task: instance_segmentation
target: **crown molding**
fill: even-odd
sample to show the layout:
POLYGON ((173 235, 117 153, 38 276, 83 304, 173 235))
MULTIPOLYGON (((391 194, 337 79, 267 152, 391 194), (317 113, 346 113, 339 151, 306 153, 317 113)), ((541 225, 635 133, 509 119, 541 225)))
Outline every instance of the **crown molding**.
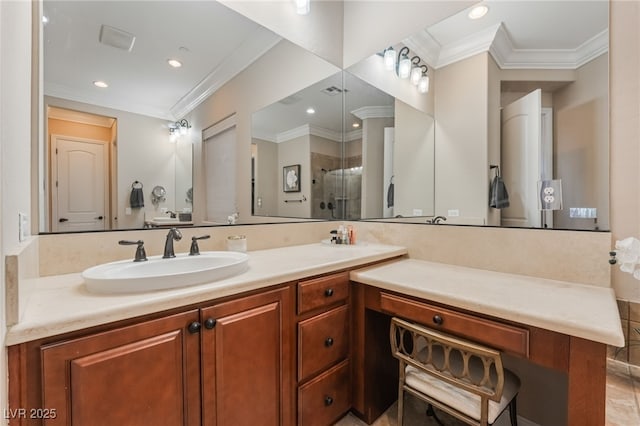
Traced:
POLYGON ((336 131, 313 125, 306 124, 295 128, 279 133, 274 138, 264 134, 255 136, 255 137, 277 143, 285 142, 299 137, 311 135, 341 143, 342 142, 348 142, 361 139, 362 137, 362 130, 360 129, 344 133, 344 138, 341 132, 336 131))
POLYGON ((605 30, 591 38, 575 49, 515 49, 512 39, 501 22, 453 43, 441 47, 426 30, 404 40, 403 43, 435 69, 438 69, 481 53, 488 51, 501 69, 576 69, 608 51, 609 47, 609 30, 605 30))
POLYGON ((361 108, 351 111, 351 114, 362 120, 372 118, 390 118, 394 117, 394 110, 393 106, 366 106, 361 108))
POLYGON ((282 40, 282 38, 270 31, 262 27, 258 27, 254 33, 217 67, 213 70, 199 83, 177 102, 170 110, 175 118, 183 117, 194 109, 217 90, 282 40))

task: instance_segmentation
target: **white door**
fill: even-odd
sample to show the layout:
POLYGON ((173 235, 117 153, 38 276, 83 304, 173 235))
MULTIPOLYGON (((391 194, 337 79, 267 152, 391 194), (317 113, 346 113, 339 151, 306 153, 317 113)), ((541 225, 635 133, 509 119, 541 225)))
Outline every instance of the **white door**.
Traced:
POLYGON ((236 131, 235 122, 229 122, 234 124, 222 123, 215 129, 208 129, 205 133, 204 147, 206 191, 206 222, 226 223, 229 216, 236 212, 237 208, 236 195, 236 131))
POLYGON ((523 227, 541 227, 541 215, 538 209, 538 198, 537 183, 541 176, 541 90, 539 88, 502 109, 501 172, 509 195, 510 207, 501 210, 501 220, 503 226, 523 227))
POLYGON ((85 140, 77 138, 53 135, 52 140, 52 198, 52 231, 57 232, 103 230, 107 229, 108 220, 105 207, 107 203, 108 187, 106 143, 97 141, 85 140))

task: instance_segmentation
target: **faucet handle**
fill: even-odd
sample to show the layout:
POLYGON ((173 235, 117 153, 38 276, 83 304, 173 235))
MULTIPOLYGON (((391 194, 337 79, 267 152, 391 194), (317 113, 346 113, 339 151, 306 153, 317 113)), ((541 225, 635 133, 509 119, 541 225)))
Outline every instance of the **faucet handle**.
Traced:
POLYGON ((209 239, 211 235, 204 235, 199 237, 193 236, 189 255, 191 256, 200 254, 198 245, 197 241, 200 240, 209 239))
POLYGON ((146 252, 144 248, 144 241, 142 240, 133 241, 125 240, 120 240, 117 244, 124 245, 137 245, 134 261, 135 262, 147 261, 146 252))

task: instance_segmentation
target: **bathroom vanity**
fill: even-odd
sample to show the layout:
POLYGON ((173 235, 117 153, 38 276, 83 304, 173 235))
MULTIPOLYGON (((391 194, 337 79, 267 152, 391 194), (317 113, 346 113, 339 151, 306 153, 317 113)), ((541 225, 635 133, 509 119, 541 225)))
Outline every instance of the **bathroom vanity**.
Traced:
POLYGON ((397 365, 391 356, 388 340, 389 318, 399 316, 491 345, 528 362, 566 373, 568 384, 567 424, 604 425, 606 344, 624 344, 613 291, 608 289, 407 259, 405 248, 372 244, 345 248, 311 244, 251 252, 250 269, 246 273, 206 285, 132 295, 94 295, 87 292, 78 273, 40 279, 20 323, 11 328, 8 335, 10 374, 10 410, 25 408, 25 416, 14 416, 11 425, 106 424, 229 425, 255 424, 256 415, 264 425, 331 425, 351 409, 370 423, 396 399, 397 365), (572 308, 565 305, 579 297, 581 306, 572 308))

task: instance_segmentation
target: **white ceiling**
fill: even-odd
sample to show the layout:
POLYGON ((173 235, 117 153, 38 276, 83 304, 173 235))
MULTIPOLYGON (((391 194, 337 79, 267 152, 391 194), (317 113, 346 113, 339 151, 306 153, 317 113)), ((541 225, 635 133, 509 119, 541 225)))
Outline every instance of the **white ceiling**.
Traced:
POLYGON ((243 69, 280 40, 278 36, 214 1, 68 1, 44 0, 43 13, 50 21, 44 25, 44 90, 46 95, 54 96, 167 119, 177 119, 188 110, 204 91, 219 87, 243 69), (100 30, 102 23, 133 34, 136 38, 131 52, 99 43, 100 30), (183 63, 182 68, 171 68, 166 61, 173 57, 183 63), (91 84, 96 80, 105 80, 110 86, 106 89, 100 89, 91 84))
MULTIPOLYGON (((181 118, 205 98, 281 40, 279 36, 215 1, 70 1, 44 0, 43 12, 50 20, 44 27, 44 90, 47 95, 173 120, 181 118), (136 40, 131 52, 100 44, 98 39, 102 23, 136 35, 136 40), (170 68, 165 61, 170 58, 180 59, 184 65, 177 69, 170 68), (96 80, 105 80, 110 86, 106 89, 95 88, 91 83, 96 80)), ((503 67, 574 67, 593 54, 600 54, 607 45, 608 2, 603 0, 533 1, 514 0, 492 1, 484 1, 490 11, 484 18, 474 21, 467 17, 468 9, 427 28, 404 42, 433 67, 437 68, 484 50, 490 50, 503 67), (589 51, 583 47, 597 39, 599 45, 589 51)), ((295 112, 286 111, 287 120, 282 128, 293 128, 295 112)), ((320 111, 316 116, 330 130, 332 117, 322 118, 320 111)), ((278 133, 272 124, 264 124, 266 134, 278 133)), ((306 102, 324 103, 327 99, 313 97, 306 102)), ((335 115, 338 111, 333 107, 330 114, 335 115)), ((319 93, 317 86, 309 90, 319 93)))

